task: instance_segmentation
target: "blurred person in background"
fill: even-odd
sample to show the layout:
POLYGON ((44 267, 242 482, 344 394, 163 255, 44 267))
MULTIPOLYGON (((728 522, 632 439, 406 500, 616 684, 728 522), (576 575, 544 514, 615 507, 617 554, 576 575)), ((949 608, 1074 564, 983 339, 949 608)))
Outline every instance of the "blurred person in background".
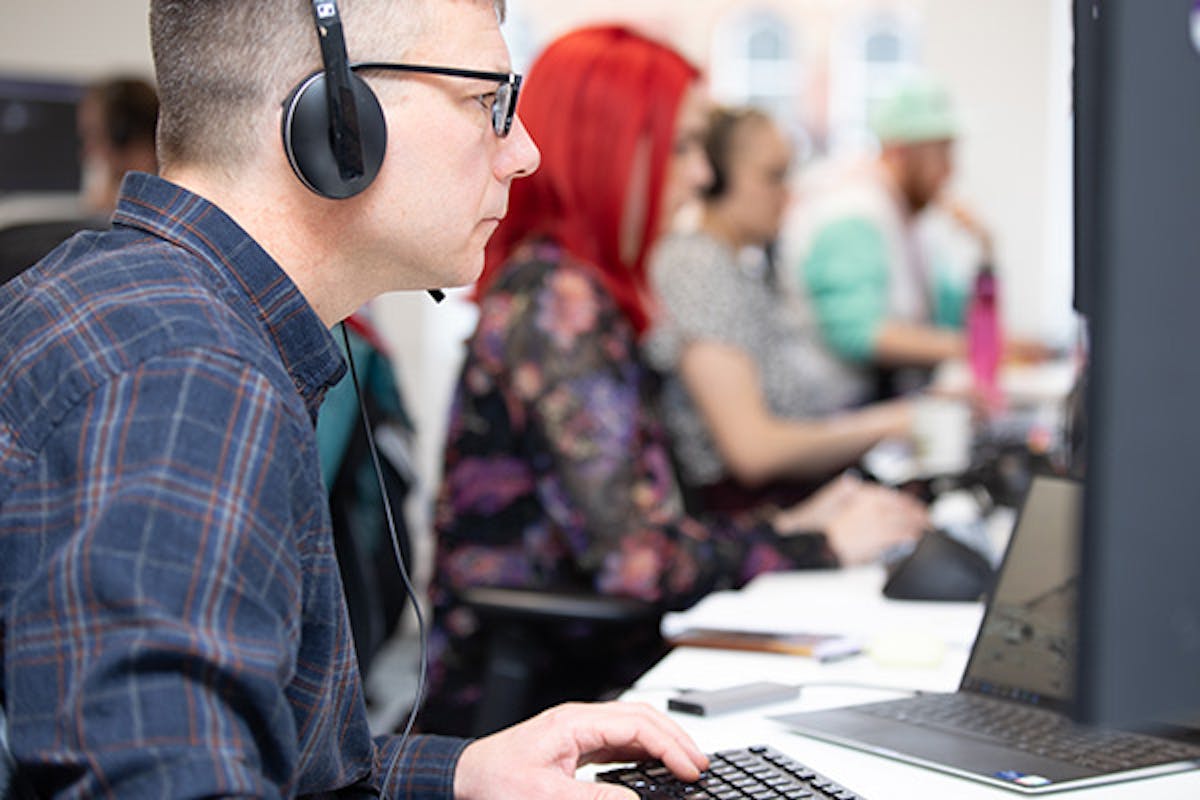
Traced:
MULTIPOLYGON (((917 74, 901 82, 875 111, 870 124, 882 148, 877 158, 847 171, 803 199, 798 208, 796 230, 791 232, 798 280, 810 296, 821 330, 834 351, 875 385, 874 396, 889 397, 924 385, 933 367, 946 360, 966 357, 966 342, 961 327, 971 279, 945 270, 923 247, 916 227, 923 211, 938 202, 953 173, 953 148, 961 126, 947 90, 929 75, 917 74)), ((948 209, 962 227, 977 239, 981 266, 992 264, 992 241, 984 227, 961 206, 948 209)), ((1044 358, 1046 349, 1034 342, 1007 341, 1008 354, 1028 358, 1044 358)))
MULTIPOLYGON (((639 599, 664 610, 685 608, 715 589, 739 586, 762 571, 865 562, 892 545, 914 539, 925 523, 924 508, 907 497, 849 480, 835 483, 801 506, 698 520, 685 513, 656 403, 657 384, 638 347, 653 315, 646 260, 666 221, 712 179, 701 141, 708 107, 697 69, 671 48, 621 26, 599 26, 574 31, 552 42, 531 68, 520 112, 543 155, 538 173, 513 185, 508 213, 490 242, 478 290, 480 315, 454 396, 436 517, 437 551, 430 596, 433 607, 430 692, 420 722, 424 731, 454 733, 469 725, 480 700, 488 639, 487 623, 463 603, 461 591, 478 586, 537 588, 639 599)), ((564 624, 551 662, 540 665, 537 703, 597 696, 627 685, 665 652, 656 617, 616 637, 575 622, 564 624)))
POLYGON ((82 178, 77 201, 66 215, 56 214, 0 225, 0 283, 6 282, 42 258, 60 243, 79 230, 107 228, 116 205, 122 178, 127 172, 138 171, 152 173, 157 171, 155 132, 158 110, 157 95, 152 85, 141 79, 121 77, 95 82, 86 89, 77 106, 75 118, 82 178))
POLYGON ((121 76, 98 81, 87 88, 78 106, 77 121, 83 178, 81 200, 86 213, 107 218, 115 208, 121 182, 126 172, 156 173, 158 168, 155 145, 155 135, 158 112, 158 98, 154 86, 141 78, 121 76))
POLYGON ((683 483, 707 510, 740 510, 765 502, 796 502, 883 438, 908 436, 912 421, 909 401, 895 401, 857 409, 869 392, 861 373, 830 352, 800 294, 786 289, 775 273, 774 248, 788 204, 792 149, 781 129, 764 112, 748 109, 717 109, 710 115, 703 142, 714 176, 704 191, 699 230, 670 236, 656 249, 651 278, 664 310, 644 348, 649 361, 664 374, 663 408, 683 483))

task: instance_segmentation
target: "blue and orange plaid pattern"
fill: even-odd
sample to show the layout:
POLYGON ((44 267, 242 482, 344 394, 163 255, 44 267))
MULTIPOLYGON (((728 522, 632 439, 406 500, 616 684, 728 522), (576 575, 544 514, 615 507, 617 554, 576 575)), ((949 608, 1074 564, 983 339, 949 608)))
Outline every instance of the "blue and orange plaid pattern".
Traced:
POLYGON ((0 699, 8 718, 8 738, 20 775, 42 794, 70 797, 295 796, 375 784, 398 757, 389 796, 449 798, 461 740, 414 736, 400 755, 395 738, 370 736, 334 551, 314 435, 314 417, 326 389, 341 378, 345 366, 329 332, 288 277, 232 219, 203 199, 154 176, 128 177, 111 231, 82 233, 0 289, 0 651, 3 657, 0 699))

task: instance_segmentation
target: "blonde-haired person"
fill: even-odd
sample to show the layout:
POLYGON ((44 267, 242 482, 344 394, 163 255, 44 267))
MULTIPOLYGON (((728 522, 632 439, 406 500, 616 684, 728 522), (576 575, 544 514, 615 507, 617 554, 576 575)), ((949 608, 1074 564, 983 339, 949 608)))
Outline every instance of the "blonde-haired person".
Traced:
POLYGON ((651 275, 663 312, 645 347, 648 359, 664 374, 663 405, 682 479, 699 505, 709 510, 737 511, 767 502, 788 503, 804 498, 818 485, 850 465, 883 438, 907 436, 911 428, 912 404, 903 400, 856 409, 869 393, 860 376, 829 351, 800 295, 783 287, 771 259, 790 198, 791 146, 782 130, 766 113, 750 108, 721 108, 710 113, 702 141, 714 175, 703 193, 700 222, 695 232, 672 234, 657 248, 651 275))
POLYGON ((313 425, 321 399, 346 370, 329 328, 380 292, 469 283, 482 268, 484 245, 505 211, 510 183, 537 169, 539 153, 515 112, 517 83, 498 25, 503 2, 460 0, 360 0, 345 3, 344 37, 350 58, 394 65, 346 72, 336 51, 323 60, 317 40, 337 51, 343 28, 332 0, 216 3, 211 0, 151 0, 150 22, 161 103, 160 177, 136 172, 125 179, 110 231, 79 234, 0 289, 0 600, 3 609, 1 692, 16 783, 34 795, 149 797, 377 796, 437 800, 630 798, 628 790, 574 781, 575 767, 590 760, 658 757, 682 778, 696 779, 706 760, 676 723, 642 705, 566 705, 486 739, 371 736, 336 562, 313 425), (283 126, 286 98, 299 98, 313 114, 306 125, 283 126), (387 150, 353 136, 386 124, 387 150), (343 125, 334 127, 329 96, 342 102, 343 125), (296 170, 298 137, 312 145, 296 170), (341 85, 357 94, 351 111, 341 85))

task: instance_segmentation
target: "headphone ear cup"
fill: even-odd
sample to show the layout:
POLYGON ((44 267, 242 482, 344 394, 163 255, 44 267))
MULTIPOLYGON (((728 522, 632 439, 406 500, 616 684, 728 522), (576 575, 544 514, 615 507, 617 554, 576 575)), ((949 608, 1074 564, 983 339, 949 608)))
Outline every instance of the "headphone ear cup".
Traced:
POLYGON ((296 87, 285 105, 282 121, 282 132, 284 148, 295 175, 313 192, 330 199, 344 199, 355 195, 367 188, 379 172, 386 150, 386 124, 382 108, 373 92, 363 79, 352 73, 350 77, 357 109, 364 170, 363 175, 350 181, 342 178, 333 150, 324 73, 318 73, 296 87))
POLYGON ((718 199, 726 192, 726 180, 723 169, 714 161, 710 160, 710 166, 712 178, 709 184, 702 190, 702 194, 705 199, 712 200, 718 199))

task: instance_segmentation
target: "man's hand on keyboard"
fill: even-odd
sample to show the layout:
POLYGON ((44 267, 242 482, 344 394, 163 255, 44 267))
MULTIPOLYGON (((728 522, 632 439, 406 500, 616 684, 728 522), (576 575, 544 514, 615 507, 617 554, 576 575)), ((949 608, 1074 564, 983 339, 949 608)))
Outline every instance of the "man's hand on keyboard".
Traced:
POLYGON ((455 800, 500 800, 507 797, 528 800, 629 800, 637 795, 619 786, 574 780, 575 769, 584 764, 659 759, 680 779, 694 782, 709 761, 680 726, 648 705, 616 702, 590 704, 573 703, 557 706, 531 719, 470 744, 461 755, 455 774, 455 800))

